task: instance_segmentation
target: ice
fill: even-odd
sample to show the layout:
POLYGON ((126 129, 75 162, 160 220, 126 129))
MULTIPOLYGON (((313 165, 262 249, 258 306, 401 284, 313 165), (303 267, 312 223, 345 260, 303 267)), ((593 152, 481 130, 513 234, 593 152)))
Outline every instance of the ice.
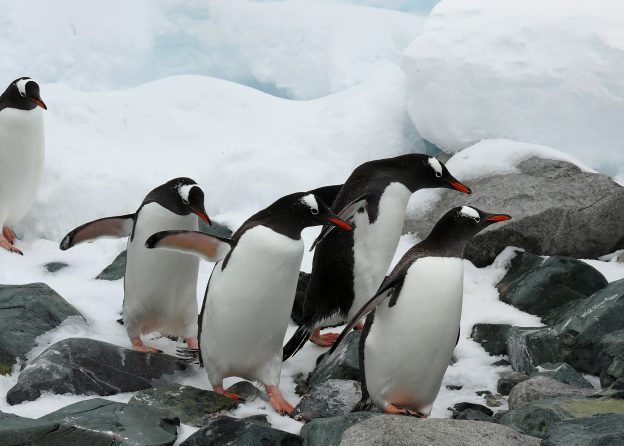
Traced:
POLYGON ((621 26, 624 21, 624 7, 619 0, 598 0, 590 2, 578 0, 508 0, 443 0, 433 10, 422 31, 406 50, 403 68, 408 79, 409 111, 421 135, 444 150, 455 152, 483 139, 505 138, 554 147, 566 152, 595 169, 614 175, 624 166, 622 107, 624 96, 624 33, 621 26))

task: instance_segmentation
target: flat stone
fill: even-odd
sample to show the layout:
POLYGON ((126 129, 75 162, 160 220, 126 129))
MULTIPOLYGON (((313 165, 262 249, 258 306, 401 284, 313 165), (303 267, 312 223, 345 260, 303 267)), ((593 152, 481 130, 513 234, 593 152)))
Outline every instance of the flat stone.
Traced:
POLYGON ((142 353, 99 341, 83 338, 69 338, 52 345, 36 358, 20 373, 16 385, 9 390, 6 396, 7 402, 12 405, 35 400, 45 391, 57 394, 69 393, 78 395, 83 394, 107 395, 142 390, 152 387, 158 380, 166 379, 168 375, 188 369, 189 365, 185 362, 174 357, 160 353, 142 353))
POLYGON ((536 367, 531 374, 530 377, 541 376, 546 376, 566 384, 576 387, 591 389, 593 389, 592 384, 584 378, 581 374, 568 364, 564 363, 545 363, 536 367))
POLYGON ((568 385, 561 382, 545 376, 536 376, 518 384, 511 390, 508 401, 510 409, 517 409, 529 403, 537 400, 560 397, 585 396, 598 394, 595 389, 584 389, 568 385))
POLYGON ((497 384, 497 392, 503 395, 508 395, 515 386, 521 382, 525 381, 529 378, 526 374, 519 372, 511 372, 507 371, 499 373, 500 377, 497 384))
POLYGON ((478 323, 473 326, 471 337, 474 341, 479 343, 490 355, 507 355, 507 339, 511 325, 505 324, 488 324, 478 323))
POLYGON ((248 402, 256 400, 257 398, 266 399, 261 391, 249 381, 240 381, 227 388, 226 391, 237 394, 239 396, 245 401, 243 402, 248 402))
POLYGON ((455 418, 461 413, 468 410, 478 411, 481 412, 489 417, 493 415, 493 411, 487 407, 479 404, 466 402, 462 402, 460 403, 456 403, 453 408, 449 408, 453 413, 452 418, 455 418))
POLYGON ((53 273, 57 272, 69 266, 69 265, 63 262, 51 262, 46 264, 45 263, 44 267, 48 272, 53 273))
POLYGON ((345 340, 330 357, 326 353, 321 356, 319 364, 310 375, 308 382, 310 387, 330 379, 336 379, 355 380, 359 381, 360 377, 358 348, 360 336, 360 332, 353 331, 347 335, 345 340))
POLYGON ((624 414, 602 414, 589 417, 559 422, 552 424, 541 445, 544 446, 595 446, 618 445, 624 444, 624 414))
POLYGON ((308 421, 317 418, 324 418, 345 415, 353 411, 362 398, 360 382, 349 380, 330 379, 310 387, 309 391, 302 397, 299 403, 294 409, 292 415, 296 419, 302 421, 308 421))
POLYGON ((310 446, 316 445, 323 446, 339 446, 342 436, 345 430, 363 420, 371 417, 380 415, 379 413, 369 412, 354 412, 342 416, 338 416, 327 418, 316 418, 307 423, 302 427, 300 435, 303 439, 305 445, 310 446))
POLYGON ((462 420, 478 421, 487 422, 493 422, 491 417, 487 415, 480 411, 471 409, 468 409, 460 413, 453 419, 462 420))

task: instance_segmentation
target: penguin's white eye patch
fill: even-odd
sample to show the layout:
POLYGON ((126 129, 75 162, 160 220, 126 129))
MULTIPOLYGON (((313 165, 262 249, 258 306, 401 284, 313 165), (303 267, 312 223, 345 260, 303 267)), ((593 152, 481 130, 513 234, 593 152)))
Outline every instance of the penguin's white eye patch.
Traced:
POLYGON ((316 209, 313 209, 312 207, 311 212, 314 215, 316 215, 320 212, 316 209))
POLYGON ((474 208, 467 206, 462 206, 462 207, 459 213, 461 216, 470 218, 474 219, 477 223, 480 221, 480 216, 478 212, 474 208))
POLYGON ((189 204, 189 197, 190 191, 192 188, 197 186, 196 184, 192 184, 190 185, 184 185, 179 187, 178 189, 178 193, 180 196, 184 204, 189 204))
POLYGON ((434 157, 430 157, 428 160, 428 164, 431 166, 434 171, 437 178, 439 178, 443 175, 443 171, 441 163, 434 157))
POLYGON ((303 203, 303 204, 310 208, 313 215, 314 214, 315 215, 319 213, 319 209, 317 201, 314 195, 312 194, 308 194, 304 196, 299 200, 303 203))
POLYGON ((26 79, 21 79, 16 82, 15 84, 18 90, 21 97, 26 97, 26 84, 31 81, 35 82, 30 78, 24 78, 26 79))

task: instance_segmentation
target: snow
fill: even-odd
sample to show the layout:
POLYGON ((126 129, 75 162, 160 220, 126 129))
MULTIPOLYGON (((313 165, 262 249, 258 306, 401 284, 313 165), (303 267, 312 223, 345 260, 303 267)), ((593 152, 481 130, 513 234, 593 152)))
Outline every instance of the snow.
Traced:
POLYGON ((406 50, 403 65, 408 81, 409 111, 416 126, 423 137, 446 151, 455 152, 483 139, 506 138, 554 147, 565 151, 593 168, 612 175, 623 171, 624 155, 620 145, 624 135, 621 120, 624 97, 624 80, 620 74, 624 68, 624 35, 621 24, 624 20, 624 7, 620 0, 552 0, 545 2, 538 0, 442 0, 433 10, 422 31, 406 50))

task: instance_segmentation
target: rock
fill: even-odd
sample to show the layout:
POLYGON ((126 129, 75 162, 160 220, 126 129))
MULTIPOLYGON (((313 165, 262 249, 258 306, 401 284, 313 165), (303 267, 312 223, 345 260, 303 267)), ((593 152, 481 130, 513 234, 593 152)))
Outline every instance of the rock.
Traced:
POLYGON ((511 372, 507 371, 499 373, 500 377, 497 384, 497 392, 503 395, 508 395, 515 386, 521 382, 525 381, 529 378, 526 374, 518 372, 511 372))
POLYGON ((478 323, 473 326, 471 337, 474 341, 478 342, 490 355, 503 355, 507 354, 507 339, 511 325, 505 324, 486 324, 478 323))
POLYGON ((229 387, 226 391, 234 393, 240 396, 245 402, 249 402, 257 399, 258 398, 265 399, 263 393, 255 386, 251 382, 247 381, 241 381, 236 383, 229 387))
POLYGON ((147 444, 157 446, 172 445, 176 440, 179 421, 175 418, 165 418, 157 412, 149 409, 133 407, 121 403, 95 398, 70 405, 36 420, 0 413, 0 443, 4 446, 30 445, 37 446, 52 446, 75 445, 106 446, 113 444, 130 445, 147 444))
POLYGON ((624 415, 620 414, 603 414, 589 417, 555 423, 550 428, 541 444, 543 446, 596 446, 624 444, 624 415))
POLYGON ((508 340, 508 350, 513 369, 529 374, 538 364, 547 363, 566 362, 580 372, 598 375, 607 367, 604 356, 599 355, 605 346, 602 342, 605 336, 620 330, 624 330, 624 318, 620 316, 624 313, 624 279, 611 283, 606 287, 569 309, 561 318, 561 322, 551 327, 533 328, 511 328, 508 340))
POLYGON ((546 376, 536 376, 518 384, 511 390, 508 401, 510 409, 517 409, 529 403, 537 400, 560 397, 584 396, 593 395, 598 392, 593 389, 584 389, 568 385, 553 379, 546 376))
POLYGON ((141 406, 156 410, 165 414, 169 417, 178 417, 182 423, 200 427, 205 423, 205 419, 217 413, 235 409, 239 405, 231 399, 214 392, 177 384, 164 384, 153 388, 140 391, 134 394, 128 403, 131 406, 141 406))
POLYGON ((475 205, 482 209, 512 214, 513 219, 506 223, 495 225, 476 235, 465 249, 465 257, 479 267, 490 264, 506 246, 515 246, 539 255, 558 255, 579 258, 595 258, 621 248, 621 223, 624 219, 624 189, 605 175, 583 172, 576 166, 567 162, 533 157, 522 161, 517 167, 518 173, 499 174, 480 178, 468 182, 474 193, 468 197, 452 191, 440 191, 440 200, 425 214, 406 221, 404 231, 417 233, 423 236, 429 233, 435 222, 450 208, 462 205, 475 205))
POLYGON ((0 347, 0 374, 9 374, 13 366, 20 358, 24 359, 26 354, 35 346, 35 339, 44 333, 58 326, 69 317, 75 317, 84 322, 84 318, 77 310, 46 284, 38 283, 23 285, 0 285, 0 347))
POLYGON ((477 410, 469 409, 458 414, 454 419, 461 420, 479 421, 486 422, 493 422, 491 417, 488 416, 482 412, 477 410))
POLYGON ((466 410, 478 411, 488 416, 489 417, 493 415, 493 411, 487 407, 482 405, 473 403, 465 402, 457 403, 452 407, 454 408, 449 408, 452 412, 451 418, 456 418, 463 412, 468 411, 466 410))
POLYGON ((487 390, 480 390, 475 392, 477 396, 491 395, 491 391, 487 390))
POLYGON ((464 387, 461 385, 447 385, 444 387, 448 390, 456 391, 459 390, 460 390, 464 387))
POLYGON ((576 387, 591 389, 593 388, 592 384, 587 381, 581 374, 568 364, 564 363, 558 363, 554 364, 550 363, 545 363, 536 367, 531 374, 530 377, 541 376, 546 376, 566 384, 576 387))
POLYGON ((69 265, 63 262, 51 262, 46 264, 45 263, 44 267, 48 272, 53 273, 54 273, 69 266, 69 265))
POLYGON ((299 276, 295 298, 293 306, 291 313, 291 318, 295 324, 300 325, 304 321, 302 320, 303 314, 303 310, 305 299, 305 292, 311 275, 302 271, 299 274, 299 276))
POLYGON ((242 419, 238 419, 225 416, 220 416, 213 420, 208 421, 204 426, 181 443, 181 446, 267 446, 271 445, 290 446, 299 446, 303 444, 301 437, 271 427, 267 420, 265 415, 259 415, 242 419))
POLYGON ((485 399, 487 407, 499 407, 503 405, 505 401, 505 400, 501 394, 500 393, 498 394, 493 395, 491 394, 485 395, 485 399))
POLYGON ((209 234, 211 234, 222 237, 228 237, 228 238, 232 236, 232 230, 227 226, 215 221, 211 220, 212 225, 209 225, 202 220, 198 219, 199 225, 198 224, 199 231, 209 234))
POLYGON ((327 353, 321 356, 319 364, 310 375, 308 382, 310 387, 330 379, 360 380, 358 345, 361 333, 355 330, 348 334, 345 340, 331 356, 327 356, 327 353))
POLYGON ((506 359, 502 359, 492 363, 492 366, 500 366, 504 367, 509 366, 512 364, 506 359))
POLYGON ((189 367, 187 363, 171 356, 159 353, 142 353, 99 341, 82 338, 69 338, 52 345, 36 358, 20 373, 16 385, 9 390, 6 396, 7 402, 12 405, 37 399, 43 391, 59 394, 86 394, 107 395, 142 390, 153 387, 154 381, 176 372, 185 370, 189 367))
POLYGON ((529 253, 519 251, 511 261, 507 273, 497 285, 501 301, 508 303, 526 312, 539 316, 546 324, 552 324, 560 322, 560 317, 573 305, 606 287, 608 283, 605 277, 594 268, 582 261, 568 257, 554 256, 544 259, 529 253))
POLYGON ((587 397, 565 397, 537 400, 524 405, 517 409, 511 410, 501 418, 500 423, 513 428, 525 434, 541 438, 545 436, 551 426, 558 422, 610 413, 624 414, 624 399, 612 398, 608 395, 596 395, 587 397))
POLYGON ((600 380, 602 387, 607 387, 614 383, 616 380, 624 378, 624 330, 618 330, 604 336, 598 345, 599 356, 598 361, 601 369, 600 376, 600 380))
POLYGON ((112 263, 107 266, 96 278, 98 280, 102 280, 113 281, 121 279, 124 277, 127 257, 127 253, 125 249, 114 259, 112 263))
POLYGON ((521 434, 507 427, 491 423, 475 421, 430 418, 424 420, 411 417, 387 415, 381 415, 369 418, 347 429, 343 435, 340 446, 377 446, 382 445, 405 446, 431 446, 435 445, 454 446, 498 446, 502 445, 511 446, 539 446, 539 440, 521 434))
POLYGON ((354 410, 361 399, 361 387, 359 382, 350 380, 334 379, 330 379, 310 387, 309 391, 302 397, 299 403, 294 409, 292 415, 296 419, 302 421, 307 421, 318 418, 324 418, 337 416, 347 414, 354 410))
POLYGON ((345 430, 363 420, 381 414, 368 412, 354 412, 346 415, 327 418, 318 418, 310 421, 303 426, 300 434, 305 445, 310 446, 316 445, 323 446, 339 446, 342 436, 345 430))

